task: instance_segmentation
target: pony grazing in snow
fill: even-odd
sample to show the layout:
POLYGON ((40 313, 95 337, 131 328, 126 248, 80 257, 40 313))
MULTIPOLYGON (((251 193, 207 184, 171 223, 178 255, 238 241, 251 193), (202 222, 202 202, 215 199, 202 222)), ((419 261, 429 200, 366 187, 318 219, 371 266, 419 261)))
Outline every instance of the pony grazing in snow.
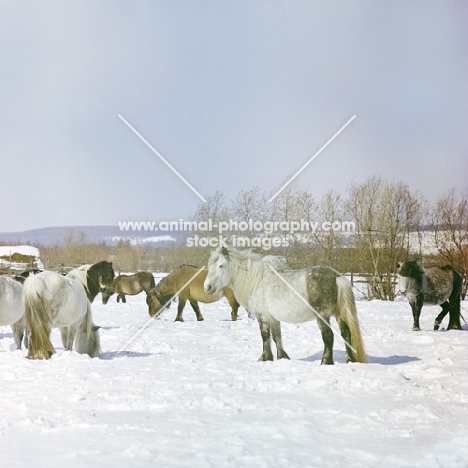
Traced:
POLYGON ((289 358, 282 345, 280 322, 298 323, 317 319, 324 344, 322 364, 333 364, 333 346, 334 336, 330 324, 330 316, 335 316, 345 342, 347 361, 367 362, 359 326, 354 297, 350 283, 335 270, 325 266, 318 266, 295 270, 286 267, 281 257, 268 256, 264 257, 249 251, 240 251, 230 247, 220 247, 212 252, 208 264, 208 274, 204 284, 206 292, 214 294, 222 288, 229 286, 240 304, 255 314, 259 323, 263 344, 263 352, 259 361, 273 360, 270 338, 271 334, 276 345, 278 358, 289 358))
POLYGON ((6 277, 0 277, 0 326, 6 325, 10 325, 12 329, 15 342, 17 349, 21 349, 21 345, 24 336, 24 343, 27 348, 28 345, 27 333, 25 336, 25 330, 26 324, 24 316, 24 310, 22 300, 22 296, 23 286, 17 281, 12 278, 6 277))
POLYGON ((462 284, 462 278, 451 266, 447 265, 440 267, 424 267, 416 261, 407 261, 398 263, 397 274, 399 291, 408 298, 412 310, 414 322, 413 325, 413 331, 420 331, 419 321, 421 310, 423 305, 441 305, 442 310, 436 318, 434 322, 434 330, 438 330, 441 323, 445 316, 449 313, 449 317, 448 330, 453 329, 462 329, 460 321, 461 314, 460 307, 462 284))
MULTIPOLYGON (((31 359, 48 359, 56 352, 50 340, 51 329, 55 327, 60 328, 62 343, 65 350, 71 350, 73 346, 78 353, 87 354, 91 357, 97 357, 100 351, 99 328, 93 324, 91 312, 89 278, 88 271, 91 269, 97 284, 102 284, 102 274, 93 266, 86 268, 75 269, 69 272, 67 276, 63 276, 55 272, 46 271, 27 278, 23 287, 23 299, 26 323, 29 333, 29 348, 27 357, 31 359)), ((91 284, 95 288, 94 279, 91 284)))
POLYGON ((204 268, 201 272, 199 267, 184 264, 180 266, 164 278, 153 288, 147 294, 147 303, 149 307, 149 315, 152 317, 157 316, 165 309, 169 307, 172 300, 178 295, 178 310, 175 321, 183 321, 183 311, 187 301, 189 301, 196 315, 198 321, 203 321, 204 319, 199 307, 198 302, 207 303, 211 303, 220 300, 224 295, 231 307, 231 317, 233 321, 237 321, 239 304, 236 300, 232 291, 228 288, 224 288, 216 294, 207 294, 204 289, 204 282, 208 272, 204 268))
POLYGON ((132 275, 121 275, 116 278, 102 290, 102 303, 106 305, 110 297, 115 293, 117 293, 117 303, 121 299, 123 303, 126 303, 126 295, 135 295, 145 291, 147 294, 150 289, 155 288, 155 283, 154 276, 148 272, 139 272, 132 275))

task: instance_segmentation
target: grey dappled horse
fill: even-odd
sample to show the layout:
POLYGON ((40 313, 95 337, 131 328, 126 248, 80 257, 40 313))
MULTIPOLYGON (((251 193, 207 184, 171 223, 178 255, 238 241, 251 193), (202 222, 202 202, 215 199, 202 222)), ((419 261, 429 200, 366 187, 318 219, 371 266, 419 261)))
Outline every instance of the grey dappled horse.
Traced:
POLYGON ((280 322, 299 323, 316 319, 322 334, 324 345, 322 364, 333 364, 333 346, 334 336, 330 324, 330 316, 335 316, 345 342, 347 361, 368 362, 361 336, 355 304, 355 300, 350 283, 331 267, 318 266, 297 270, 289 269, 281 257, 268 256, 264 257, 249 251, 240 251, 231 247, 220 247, 212 252, 208 264, 208 273, 205 283, 205 291, 214 294, 222 288, 229 286, 240 304, 255 314, 259 323, 263 344, 263 352, 259 360, 273 360, 270 339, 270 334, 277 345, 277 358, 289 358, 282 346, 280 322))
POLYGON ((441 323, 445 316, 449 313, 449 320, 448 329, 461 329, 460 316, 460 306, 462 283, 462 278, 451 266, 447 265, 440 267, 424 267, 417 261, 407 261, 398 263, 397 274, 399 291, 407 297, 411 306, 414 320, 413 327, 414 332, 420 330, 419 320, 421 311, 423 305, 441 305, 442 309, 441 313, 436 317, 434 324, 434 330, 438 330, 441 323))

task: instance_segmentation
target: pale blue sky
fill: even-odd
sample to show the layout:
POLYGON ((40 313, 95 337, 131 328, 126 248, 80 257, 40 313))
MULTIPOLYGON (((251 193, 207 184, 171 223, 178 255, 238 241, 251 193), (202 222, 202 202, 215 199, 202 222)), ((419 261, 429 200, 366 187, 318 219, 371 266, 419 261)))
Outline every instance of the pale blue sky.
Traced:
POLYGON ((2 181, 0 192, 0 232, 54 226, 83 225, 114 225, 123 220, 177 220, 194 212, 200 200, 117 118, 120 113, 205 197, 221 189, 229 196, 254 186, 271 193, 292 175, 355 113, 357 118, 297 179, 298 187, 307 188, 318 197, 331 188, 344 193, 352 181, 361 182, 373 175, 404 181, 433 200, 449 188, 468 188, 468 6, 462 1, 282 1, 127 1, 33 2, 1 0, 0 7, 0 81, 0 145, 2 181))

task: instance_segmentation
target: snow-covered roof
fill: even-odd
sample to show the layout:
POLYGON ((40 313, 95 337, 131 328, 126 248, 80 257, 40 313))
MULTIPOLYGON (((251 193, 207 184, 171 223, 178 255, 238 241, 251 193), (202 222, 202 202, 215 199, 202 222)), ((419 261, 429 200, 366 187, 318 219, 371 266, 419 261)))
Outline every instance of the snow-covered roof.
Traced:
MULTIPOLYGON (((0 246, 0 267, 6 269, 21 270, 25 269, 27 265, 23 263, 12 261, 11 263, 8 259, 15 254, 18 254, 24 256, 28 256, 36 258, 32 265, 36 268, 40 269, 44 269, 44 265, 40 259, 40 253, 38 248, 32 246, 26 245, 22 245, 18 246, 16 245, 14 246, 0 246)), ((31 266, 29 263, 28 266, 31 266)))
POLYGON ((0 256, 8 256, 12 255, 16 253, 23 255, 32 256, 36 258, 40 257, 39 249, 35 247, 27 245, 18 245, 20 246, 14 245, 16 246, 0 246, 0 256))

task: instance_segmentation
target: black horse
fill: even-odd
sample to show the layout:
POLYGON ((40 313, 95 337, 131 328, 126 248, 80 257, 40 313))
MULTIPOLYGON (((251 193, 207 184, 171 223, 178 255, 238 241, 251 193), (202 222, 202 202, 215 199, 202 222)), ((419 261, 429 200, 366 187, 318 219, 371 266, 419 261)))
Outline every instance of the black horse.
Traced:
POLYGON ((461 329, 460 316, 461 318, 460 308, 462 281, 461 277, 449 264, 441 267, 429 267, 425 268, 416 261, 405 261, 398 264, 397 272, 399 291, 407 297, 411 305, 414 321, 413 330, 420 330, 419 319, 423 304, 428 305, 441 305, 442 309, 441 313, 436 317, 434 324, 434 330, 438 330, 441 323, 445 316, 449 313, 449 320, 448 329, 461 329))

